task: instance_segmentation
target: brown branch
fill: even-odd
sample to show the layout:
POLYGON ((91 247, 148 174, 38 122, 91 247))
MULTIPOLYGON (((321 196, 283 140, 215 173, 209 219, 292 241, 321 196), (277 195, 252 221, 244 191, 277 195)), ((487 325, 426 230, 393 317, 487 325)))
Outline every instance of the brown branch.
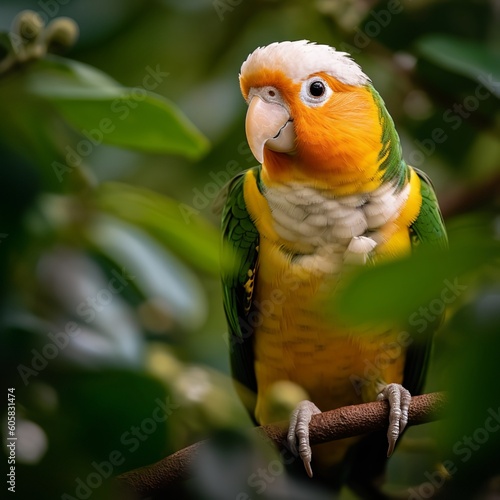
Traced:
MULTIPOLYGON (((383 401, 343 407, 313 416, 310 426, 310 444, 318 444, 386 429, 388 420, 388 403, 383 401)), ((142 498, 168 491, 173 485, 190 477, 192 470, 192 464, 207 441, 201 441, 176 452, 154 464, 131 471, 118 476, 118 480, 131 489, 142 498)), ((410 405, 408 425, 416 425, 436 420, 442 416, 446 398, 443 393, 432 393, 413 397, 410 405)), ((284 448, 286 444, 286 435, 287 423, 262 426, 255 428, 255 432, 262 433, 280 448, 284 448)))

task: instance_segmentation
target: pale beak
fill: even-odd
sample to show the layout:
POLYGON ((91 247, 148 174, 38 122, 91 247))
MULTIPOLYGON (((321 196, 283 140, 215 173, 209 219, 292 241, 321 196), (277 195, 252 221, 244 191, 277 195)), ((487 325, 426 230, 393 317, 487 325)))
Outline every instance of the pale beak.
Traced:
POLYGON ((293 152, 295 149, 295 142, 296 136, 292 121, 289 112, 280 104, 267 102, 255 94, 250 102, 246 117, 246 133, 249 146, 253 154, 259 163, 262 163, 264 158, 264 147, 279 152, 293 152))

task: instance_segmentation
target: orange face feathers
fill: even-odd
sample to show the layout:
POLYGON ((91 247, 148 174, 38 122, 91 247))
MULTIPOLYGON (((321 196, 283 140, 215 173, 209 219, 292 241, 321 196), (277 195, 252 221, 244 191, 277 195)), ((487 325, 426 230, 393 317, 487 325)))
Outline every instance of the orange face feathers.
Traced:
POLYGON ((337 81, 332 77, 321 75, 333 91, 328 101, 319 108, 305 106, 299 98, 295 98, 291 108, 294 115, 294 121, 297 134, 298 152, 312 169, 316 164, 319 169, 348 170, 361 168, 364 156, 379 149, 381 132, 378 115, 378 109, 369 90, 365 87, 348 86, 337 81))
POLYGON ((310 44, 302 42, 284 42, 257 49, 242 65, 240 80, 242 94, 249 104, 255 99, 263 100, 259 117, 247 116, 247 136, 251 148, 258 160, 263 163, 263 176, 270 182, 309 181, 317 185, 326 184, 343 185, 358 182, 361 177, 378 182, 377 173, 379 162, 380 140, 382 133, 378 107, 370 89, 370 82, 358 65, 345 54, 326 46, 310 44), (282 119, 271 126, 273 110, 286 110, 289 116, 288 121, 282 119), (260 134, 257 142, 248 132, 266 125, 267 136, 260 134), (266 117, 266 105, 270 111, 266 117))

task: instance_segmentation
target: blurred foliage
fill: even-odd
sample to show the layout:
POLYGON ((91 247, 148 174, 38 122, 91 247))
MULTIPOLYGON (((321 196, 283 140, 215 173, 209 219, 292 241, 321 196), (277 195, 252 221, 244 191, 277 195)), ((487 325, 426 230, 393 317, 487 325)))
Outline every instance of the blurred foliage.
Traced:
POLYGON ((442 290, 444 280, 461 285, 447 309, 447 321, 437 335, 427 389, 451 392, 450 419, 409 431, 389 466, 388 490, 409 489, 414 498, 426 498, 430 488, 445 498, 486 498, 498 491, 500 433, 489 418, 500 411, 497 359, 500 349, 498 241, 500 237, 499 195, 500 139, 500 6, 497 0, 315 0, 239 2, 203 0, 24 1, 4 0, 0 6, 0 29, 11 34, 11 22, 22 9, 34 9, 48 26, 41 37, 56 53, 62 48, 53 21, 63 15, 77 21, 81 37, 68 54, 28 58, 40 48, 28 35, 24 57, 14 38, 0 36, 0 61, 21 61, 0 75, 0 227, 1 373, 7 387, 15 387, 18 437, 16 470, 18 498, 54 499, 63 497, 125 498, 108 477, 157 460, 183 446, 214 433, 217 437, 185 494, 197 498, 323 498, 322 493, 304 490, 283 475, 269 446, 249 442, 239 430, 250 425, 228 378, 227 346, 218 277, 218 221, 210 209, 222 185, 237 172, 254 164, 244 138, 245 104, 239 94, 237 75, 242 61, 255 47, 279 40, 308 38, 352 53, 382 95, 401 135, 406 159, 427 172, 434 181, 450 233, 451 249, 449 256, 424 254, 359 274, 341 298, 342 308, 361 319, 412 318, 442 290), (451 480, 446 484, 436 472, 439 461, 445 461, 451 480))

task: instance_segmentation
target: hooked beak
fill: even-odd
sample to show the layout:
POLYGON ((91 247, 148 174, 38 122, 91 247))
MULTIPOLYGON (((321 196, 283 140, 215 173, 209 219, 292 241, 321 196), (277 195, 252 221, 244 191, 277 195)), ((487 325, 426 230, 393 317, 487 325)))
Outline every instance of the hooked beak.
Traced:
POLYGON ((296 136, 291 117, 287 110, 280 104, 267 102, 257 95, 255 95, 250 102, 246 117, 246 133, 249 146, 253 154, 259 163, 262 163, 264 158, 264 147, 279 152, 293 152, 295 149, 295 142, 296 136))

